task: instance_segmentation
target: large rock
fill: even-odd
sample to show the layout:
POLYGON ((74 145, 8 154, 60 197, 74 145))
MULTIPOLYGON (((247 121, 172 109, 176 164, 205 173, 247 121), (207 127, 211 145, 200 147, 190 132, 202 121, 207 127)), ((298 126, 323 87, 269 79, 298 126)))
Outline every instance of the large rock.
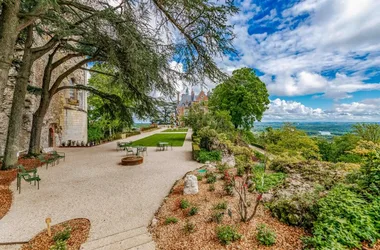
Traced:
POLYGON ((193 194, 197 194, 198 192, 198 181, 196 176, 194 175, 187 175, 185 178, 185 184, 184 191, 184 195, 193 194))
POLYGON ((223 156, 221 162, 223 164, 225 164, 230 167, 235 167, 236 164, 234 155, 232 154, 223 154, 223 156))

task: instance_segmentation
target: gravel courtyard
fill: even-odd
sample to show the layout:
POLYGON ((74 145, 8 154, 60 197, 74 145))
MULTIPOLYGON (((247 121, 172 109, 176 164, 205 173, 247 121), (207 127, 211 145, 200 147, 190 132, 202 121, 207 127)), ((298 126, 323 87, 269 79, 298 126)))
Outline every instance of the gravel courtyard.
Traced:
MULTIPOLYGON (((88 218, 91 222, 90 240, 96 239, 131 229, 148 225, 153 216, 175 181, 183 176, 187 172, 201 166, 191 159, 191 132, 188 133, 183 147, 175 147, 171 150, 157 153, 154 147, 148 148, 148 154, 144 159, 144 164, 136 166, 119 166, 120 158, 125 155, 124 151, 116 152, 116 141, 91 148, 76 148, 58 149, 66 153, 66 161, 48 169, 42 167, 38 169, 38 173, 42 179, 39 190, 35 187, 23 182, 21 195, 16 190, 16 182, 12 183, 11 188, 14 194, 14 201, 9 212, 0 222, 0 243, 27 241, 39 232, 45 228, 45 218, 51 217, 53 224, 74 218, 88 218)), ((128 138, 120 141, 136 140, 157 133, 165 129, 146 133, 128 138)))

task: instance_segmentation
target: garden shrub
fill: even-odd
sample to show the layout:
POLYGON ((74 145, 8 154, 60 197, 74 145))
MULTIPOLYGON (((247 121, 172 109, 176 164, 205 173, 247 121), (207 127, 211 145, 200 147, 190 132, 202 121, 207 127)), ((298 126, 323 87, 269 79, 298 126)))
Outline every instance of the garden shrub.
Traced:
POLYGON ((66 241, 70 238, 71 234, 71 228, 68 227, 63 230, 64 231, 59 232, 54 235, 53 239, 55 242, 60 241, 66 241))
POLYGON ((185 199, 181 199, 180 203, 180 207, 181 209, 185 209, 189 207, 190 206, 190 202, 189 201, 185 199))
POLYGON ((197 144, 199 145, 200 143, 200 139, 202 139, 198 136, 192 136, 192 141, 197 144))
POLYGON ((242 235, 238 233, 236 228, 235 228, 231 226, 227 225, 225 226, 221 226, 217 227, 216 232, 217 236, 219 240, 223 245, 227 245, 230 244, 230 243, 238 240, 241 239, 242 235))
POLYGON ((313 236, 303 239, 307 246, 319 249, 342 249, 361 248, 361 241, 367 241, 373 244, 380 238, 378 217, 372 217, 380 215, 378 211, 374 213, 374 208, 379 209, 378 202, 369 203, 358 194, 352 191, 346 186, 339 184, 330 191, 327 196, 319 200, 318 205, 318 215, 312 230, 313 236))
POLYGON ((222 222, 224 216, 224 212, 216 211, 214 211, 211 216, 211 220, 210 218, 211 221, 216 223, 219 224, 222 222))
POLYGON ((260 224, 257 228, 257 230, 258 232, 256 237, 259 242, 263 245, 268 246, 270 246, 276 243, 276 236, 275 232, 274 232, 264 224, 260 224))
POLYGON ((203 177, 203 175, 197 175, 197 179, 198 181, 202 181, 203 177))
POLYGON ((209 191, 213 192, 214 190, 215 192, 215 185, 214 184, 210 184, 208 190, 209 191))
POLYGON ((178 222, 178 219, 175 217, 167 217, 165 221, 166 226, 167 225, 170 224, 174 224, 178 222))
POLYGON ((225 201, 223 201, 219 203, 214 206, 214 209, 218 209, 223 210, 227 209, 227 202, 225 201))
POLYGON ((200 152, 200 148, 198 144, 196 143, 192 143, 192 148, 193 158, 194 160, 198 160, 200 152))
POLYGON ((216 182, 217 178, 217 177, 214 173, 210 172, 207 172, 205 176, 207 180, 207 183, 211 184, 216 182))
POLYGON ((228 168, 229 170, 229 166, 226 164, 218 164, 216 167, 220 173, 224 173, 228 168))
POLYGON ((207 183, 211 184, 216 182, 217 178, 216 175, 211 175, 213 176, 209 176, 207 179, 207 183))
POLYGON ((290 225, 301 226, 306 228, 310 228, 313 222, 316 218, 317 200, 318 202, 319 197, 317 192, 312 192, 308 193, 298 193, 286 198, 282 198, 274 200, 273 202, 268 205, 273 215, 281 221, 290 225))
POLYGON ((221 152, 222 151, 207 151, 203 149, 201 149, 199 153, 198 161, 202 163, 204 163, 208 161, 212 162, 219 161, 220 161, 222 157, 221 152))
POLYGON ((265 155, 257 151, 255 151, 254 154, 256 158, 258 158, 262 163, 265 159, 265 155))
POLYGON ((191 207, 188 214, 189 216, 193 216, 197 214, 198 214, 198 207, 194 206, 192 207, 191 207))
POLYGON ((184 232, 188 234, 194 232, 195 230, 195 224, 189 221, 186 221, 185 226, 184 224, 183 230, 186 231, 184 232))
POLYGON ((217 131, 206 126, 207 127, 204 127, 199 130, 197 135, 200 137, 200 147, 209 151, 212 149, 212 145, 216 142, 218 135, 217 131))
POLYGON ((50 247, 50 250, 67 250, 67 246, 66 241, 59 240, 55 242, 53 246, 50 247))

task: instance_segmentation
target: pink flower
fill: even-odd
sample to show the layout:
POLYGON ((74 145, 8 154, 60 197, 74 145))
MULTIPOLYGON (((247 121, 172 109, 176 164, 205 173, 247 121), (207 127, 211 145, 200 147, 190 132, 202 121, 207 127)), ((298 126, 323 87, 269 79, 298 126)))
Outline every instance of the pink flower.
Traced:
POLYGON ((257 198, 257 201, 260 201, 262 198, 262 194, 259 194, 257 198))

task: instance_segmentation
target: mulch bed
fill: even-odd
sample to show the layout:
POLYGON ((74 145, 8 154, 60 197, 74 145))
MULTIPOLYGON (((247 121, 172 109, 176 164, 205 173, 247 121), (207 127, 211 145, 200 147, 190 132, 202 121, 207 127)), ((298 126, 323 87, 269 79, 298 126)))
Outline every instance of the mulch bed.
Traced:
MULTIPOLYGON (((9 210, 11 206, 12 202, 12 193, 9 188, 10 184, 16 179, 17 175, 17 171, 16 169, 12 169, 10 170, 0 171, 0 220, 4 217, 9 210)), ((41 166, 41 162, 37 159, 33 158, 19 158, 18 163, 18 164, 23 165, 26 170, 34 169, 35 168, 41 166)), ((1 167, 1 161, 0 163, 0 169, 1 167)))
POLYGON ((55 244, 53 238, 56 233, 63 231, 67 228, 70 228, 71 230, 70 238, 66 241, 67 249, 71 250, 75 250, 80 249, 81 244, 82 244, 86 241, 88 237, 91 224, 89 220, 84 218, 77 218, 60 223, 51 227, 51 232, 53 233, 49 237, 46 229, 38 234, 27 243, 22 246, 21 250, 42 250, 51 249, 49 248, 55 244))
MULTIPOLYGON (((223 181, 218 178, 215 184, 215 191, 209 191, 209 186, 204 178, 202 181, 198 181, 199 187, 199 193, 195 195, 183 195, 184 181, 182 180, 178 181, 173 188, 171 193, 166 199, 156 215, 158 223, 150 228, 158 249, 264 249, 302 249, 302 244, 301 237, 307 235, 305 231, 301 228, 289 226, 272 217, 269 211, 261 204, 256 215, 249 223, 240 223, 236 209, 238 202, 237 195, 233 196, 227 195, 223 189, 223 181), (239 233, 243 235, 242 239, 225 246, 221 245, 216 236, 216 229, 218 225, 232 225, 237 227, 239 233), (256 227, 263 222, 276 233, 277 237, 276 244, 270 247, 260 245, 256 238, 257 232, 256 227), (232 211, 232 217, 228 216, 226 211, 221 224, 214 222, 210 222, 211 214, 215 211, 214 206, 225 200, 232 211), (197 206, 199 210, 198 214, 192 216, 188 216, 189 209, 183 210, 179 208, 180 199, 185 199, 189 201, 192 206, 197 206), (187 222, 195 223, 195 231, 192 233, 187 233, 182 229, 187 222), (165 225, 166 217, 177 217, 178 223, 165 225)), ((250 194, 252 202, 255 202, 256 194, 250 194)), ((193 174, 198 174, 195 170, 193 174)))

